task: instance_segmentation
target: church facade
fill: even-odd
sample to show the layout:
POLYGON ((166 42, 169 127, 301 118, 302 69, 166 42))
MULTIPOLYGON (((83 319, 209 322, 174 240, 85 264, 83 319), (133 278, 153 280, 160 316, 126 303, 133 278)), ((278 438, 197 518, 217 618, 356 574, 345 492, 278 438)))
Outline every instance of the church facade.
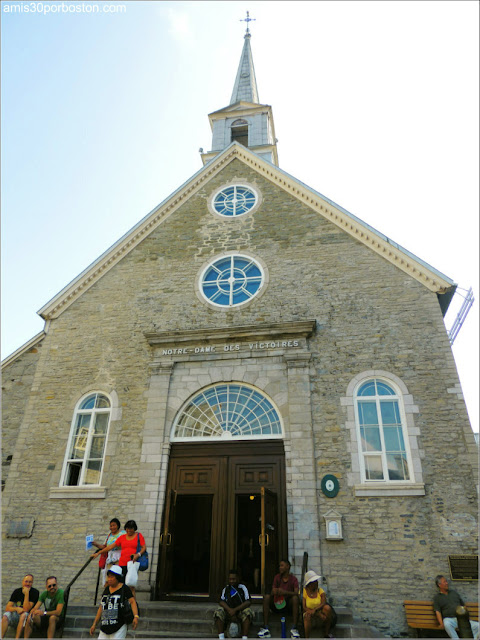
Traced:
MULTIPOLYGON (((203 167, 38 312, 45 320, 45 330, 3 362, 3 592, 8 593, 27 570, 40 577, 55 574, 64 587, 86 560, 85 536, 106 537, 110 518, 135 519, 147 542, 151 564, 138 583, 141 597, 216 600, 230 567, 238 565, 253 594, 268 586, 279 559, 288 557, 298 578, 307 552, 308 568, 320 573, 333 604, 345 606, 388 633, 407 632, 402 600, 431 598, 436 573, 449 574, 448 556, 477 554, 477 451, 443 319, 456 283, 279 167, 272 108, 259 102, 248 30, 230 104, 211 114, 212 150, 202 154, 203 167)), ((71 597, 85 602, 93 597, 97 570, 91 564, 75 584, 71 597)), ((458 588, 466 599, 475 599, 476 583, 465 581, 458 588)))

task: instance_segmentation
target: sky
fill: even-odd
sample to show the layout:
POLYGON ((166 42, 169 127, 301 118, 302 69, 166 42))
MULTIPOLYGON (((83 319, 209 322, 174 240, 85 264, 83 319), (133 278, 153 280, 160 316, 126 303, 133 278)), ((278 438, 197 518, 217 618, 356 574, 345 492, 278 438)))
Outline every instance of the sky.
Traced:
MULTIPOLYGON (((386 235, 456 282, 459 288, 444 322, 450 328, 469 288, 479 295, 478 243, 479 227, 479 3, 474 1, 336 1, 152 2, 1 2, 2 264, 2 360, 42 330, 44 323, 36 312, 150 211, 202 167, 198 148, 211 149, 211 134, 207 114, 229 104, 243 43, 246 11, 250 11, 251 42, 260 101, 273 106, 280 167, 386 235)), ((478 305, 476 300, 452 348, 474 431, 479 429, 478 402, 478 305)))

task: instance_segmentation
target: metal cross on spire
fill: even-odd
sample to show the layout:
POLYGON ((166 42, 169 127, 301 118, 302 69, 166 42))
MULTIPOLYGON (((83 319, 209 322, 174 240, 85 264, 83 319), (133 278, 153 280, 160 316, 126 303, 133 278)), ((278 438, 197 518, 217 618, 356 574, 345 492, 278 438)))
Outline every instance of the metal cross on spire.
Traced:
POLYGON ((257 20, 249 17, 249 11, 246 12, 247 16, 245 19, 240 19, 240 21, 245 21, 247 24, 246 33, 248 34, 250 33, 249 26, 248 27, 249 22, 257 20))

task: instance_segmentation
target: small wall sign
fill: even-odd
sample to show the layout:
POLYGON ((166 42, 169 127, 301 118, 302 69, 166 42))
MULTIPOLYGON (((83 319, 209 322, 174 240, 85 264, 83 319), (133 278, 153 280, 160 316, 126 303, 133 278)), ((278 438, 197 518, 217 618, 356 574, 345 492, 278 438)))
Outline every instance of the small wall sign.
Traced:
POLYGON ((449 555, 448 558, 450 570, 451 578, 453 580, 474 581, 478 581, 479 572, 478 571, 478 555, 449 555))
POLYGON ((326 528, 326 539, 331 540, 343 540, 342 523, 342 516, 335 510, 331 509, 323 516, 325 520, 326 528))
POLYGON ((322 492, 327 496, 325 497, 331 498, 335 497, 338 493, 339 489, 339 482, 337 478, 332 474, 327 474, 322 478, 321 485, 322 492))

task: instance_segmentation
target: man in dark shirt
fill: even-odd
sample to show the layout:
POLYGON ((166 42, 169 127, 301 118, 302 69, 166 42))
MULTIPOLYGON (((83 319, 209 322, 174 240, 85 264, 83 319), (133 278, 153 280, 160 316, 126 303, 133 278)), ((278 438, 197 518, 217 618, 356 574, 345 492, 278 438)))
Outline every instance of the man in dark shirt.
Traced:
POLYGON ((263 598, 263 626, 258 633, 258 638, 271 638, 271 634, 268 626, 269 613, 270 609, 274 612, 280 612, 282 616, 288 613, 292 615, 293 619, 293 625, 289 635, 295 639, 300 637, 297 627, 299 608, 299 588, 298 581, 295 576, 290 573, 290 562, 287 560, 281 560, 279 564, 279 572, 274 578, 271 594, 266 594, 263 598))
MULTIPOLYGON (((239 579, 238 570, 232 568, 229 573, 229 583, 222 591, 219 603, 220 606, 214 611, 214 618, 220 640, 224 640, 225 636, 224 632, 227 625, 231 623, 241 623, 242 639, 246 640, 253 615, 251 608, 250 595, 245 585, 239 583, 239 579)), ((231 637, 234 635, 230 626, 230 631, 231 637)))
POLYGON ((15 589, 12 594, 6 606, 5 612, 2 617, 1 635, 2 639, 5 635, 9 626, 16 628, 16 638, 20 638, 23 633, 24 624, 29 612, 38 600, 39 596, 38 590, 33 587, 33 576, 30 574, 26 574, 22 581, 22 587, 15 589))
MULTIPOLYGON (((450 638, 459 638, 456 630, 458 626, 456 615, 456 610, 458 606, 463 606, 464 602, 457 592, 449 589, 448 580, 442 575, 438 575, 435 580, 439 592, 434 596, 433 605, 435 613, 441 629, 444 629, 450 638)), ((473 637, 478 639, 479 629, 479 624, 475 621, 470 621, 473 637)))

